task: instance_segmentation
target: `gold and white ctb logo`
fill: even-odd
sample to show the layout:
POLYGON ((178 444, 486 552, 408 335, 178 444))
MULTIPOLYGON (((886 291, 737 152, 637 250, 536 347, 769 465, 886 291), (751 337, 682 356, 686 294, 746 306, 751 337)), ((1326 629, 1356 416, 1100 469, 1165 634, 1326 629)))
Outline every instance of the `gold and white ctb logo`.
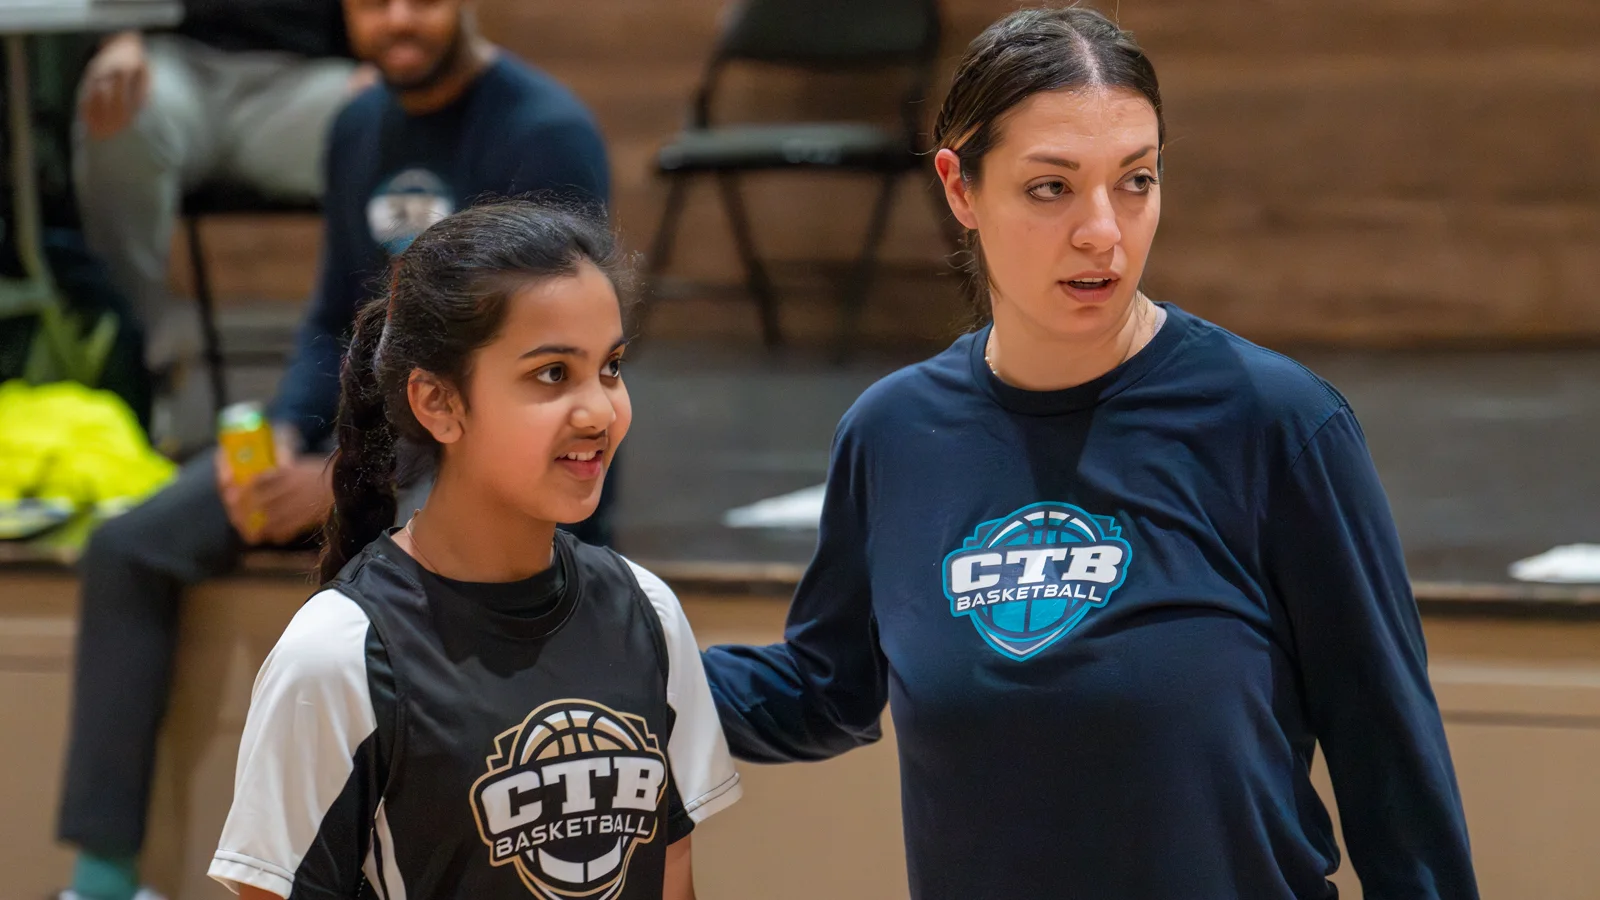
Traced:
POLYGON ((492 865, 514 864, 528 891, 542 900, 608 900, 621 894, 634 848, 655 838, 658 827, 658 809, 666 787, 667 765, 658 743, 642 718, 586 700, 566 699, 543 704, 517 726, 498 735, 487 773, 476 781, 470 793, 481 838, 489 846, 492 865))

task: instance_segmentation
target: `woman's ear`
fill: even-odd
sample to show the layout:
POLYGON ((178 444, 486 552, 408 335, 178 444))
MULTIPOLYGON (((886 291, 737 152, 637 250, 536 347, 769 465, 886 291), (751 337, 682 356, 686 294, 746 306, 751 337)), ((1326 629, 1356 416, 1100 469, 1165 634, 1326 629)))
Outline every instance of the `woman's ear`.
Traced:
POLYGON ((936 172, 943 186, 948 203, 956 220, 969 230, 976 230, 978 226, 977 219, 972 206, 973 187, 962 175, 960 157, 953 151, 945 147, 939 150, 934 159, 936 172))
POLYGON ((459 440, 464 432, 464 406, 458 392, 452 387, 429 373, 415 368, 410 374, 407 385, 407 397, 411 411, 418 422, 439 444, 448 444, 459 440))

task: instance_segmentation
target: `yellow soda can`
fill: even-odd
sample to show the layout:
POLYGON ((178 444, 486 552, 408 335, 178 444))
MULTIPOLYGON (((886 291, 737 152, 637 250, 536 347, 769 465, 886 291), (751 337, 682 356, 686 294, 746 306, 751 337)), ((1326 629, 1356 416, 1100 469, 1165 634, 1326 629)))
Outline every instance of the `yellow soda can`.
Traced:
MULTIPOLYGON (((275 467, 275 458, 273 432, 261 403, 234 403, 221 411, 218 421, 218 440, 227 460, 233 482, 242 487, 261 474, 275 467)), ((254 511, 248 515, 247 525, 251 532, 259 532, 265 525, 265 513, 254 511)))

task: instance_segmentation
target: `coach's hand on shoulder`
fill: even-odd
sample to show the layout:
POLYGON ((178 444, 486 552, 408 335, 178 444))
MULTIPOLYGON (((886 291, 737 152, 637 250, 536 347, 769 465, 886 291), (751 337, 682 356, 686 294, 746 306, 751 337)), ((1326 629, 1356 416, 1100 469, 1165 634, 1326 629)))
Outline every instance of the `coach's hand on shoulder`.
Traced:
POLYGON ((137 30, 120 33, 106 40, 87 66, 80 95, 79 112, 91 139, 104 140, 115 136, 129 126, 145 105, 149 86, 149 65, 143 38, 137 30))
POLYGON ((300 454, 298 440, 291 428, 279 428, 275 434, 277 466, 243 485, 236 484, 231 477, 225 456, 219 449, 216 459, 218 486, 229 521, 247 544, 254 545, 288 543, 320 526, 332 504, 331 464, 328 458, 313 454, 300 454))

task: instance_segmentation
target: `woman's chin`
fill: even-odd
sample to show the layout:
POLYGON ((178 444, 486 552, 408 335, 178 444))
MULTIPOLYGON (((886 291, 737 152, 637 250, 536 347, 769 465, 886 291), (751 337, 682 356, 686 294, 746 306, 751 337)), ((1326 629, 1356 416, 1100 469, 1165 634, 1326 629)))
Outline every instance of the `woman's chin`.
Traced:
POLYGON ((1133 291, 1129 291, 1127 296, 1113 296, 1090 303, 1079 301, 1066 292, 1058 292, 1055 296, 1042 299, 1036 315, 1030 316, 1044 330, 1060 340, 1078 340, 1093 339, 1119 327, 1124 320, 1133 299, 1133 291))

